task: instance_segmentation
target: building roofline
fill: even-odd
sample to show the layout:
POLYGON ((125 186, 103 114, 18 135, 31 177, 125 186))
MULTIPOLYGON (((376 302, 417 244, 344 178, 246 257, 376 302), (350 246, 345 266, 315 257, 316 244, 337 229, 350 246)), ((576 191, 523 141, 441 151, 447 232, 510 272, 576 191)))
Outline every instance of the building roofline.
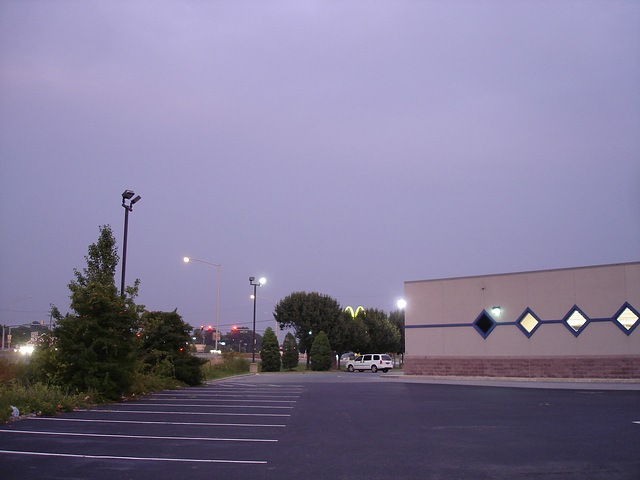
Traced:
POLYGON ((431 282, 450 280, 455 280, 492 277, 527 274, 551 272, 557 272, 573 270, 580 270, 598 268, 617 267, 637 265, 640 265, 640 261, 634 261, 636 262, 631 262, 608 264, 593 265, 587 266, 571 267, 526 271, 478 275, 451 277, 446 277, 433 279, 415 280, 405 281, 404 284, 431 282))

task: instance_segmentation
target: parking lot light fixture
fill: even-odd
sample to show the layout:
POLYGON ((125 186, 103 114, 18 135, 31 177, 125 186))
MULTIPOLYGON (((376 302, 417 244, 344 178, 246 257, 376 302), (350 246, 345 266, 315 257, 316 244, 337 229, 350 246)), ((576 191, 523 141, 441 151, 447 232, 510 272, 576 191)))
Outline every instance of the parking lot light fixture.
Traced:
POLYGON ((121 290, 121 296, 124 297, 125 293, 125 282, 126 262, 127 246, 128 224, 128 215, 132 210, 134 204, 138 202, 141 198, 139 195, 134 197, 135 193, 131 190, 125 190, 122 194, 122 205, 125 210, 124 229, 123 251, 122 260, 121 290))
POLYGON ((257 301, 256 288, 259 286, 263 286, 266 282, 266 277, 261 277, 256 284, 255 280, 255 276, 251 276, 249 279, 250 285, 253 286, 253 321, 252 344, 252 363, 255 363, 255 340, 256 318, 256 299, 257 301))

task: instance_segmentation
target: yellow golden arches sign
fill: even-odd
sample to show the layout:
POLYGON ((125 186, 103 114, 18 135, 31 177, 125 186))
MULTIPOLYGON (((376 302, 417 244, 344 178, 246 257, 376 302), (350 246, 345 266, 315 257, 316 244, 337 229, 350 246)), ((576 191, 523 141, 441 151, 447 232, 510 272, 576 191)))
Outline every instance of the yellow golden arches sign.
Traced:
POLYGON ((365 311, 363 307, 362 306, 358 306, 354 312, 353 308, 351 306, 347 306, 345 309, 345 312, 350 312, 352 318, 355 318, 361 310, 363 312, 365 311))

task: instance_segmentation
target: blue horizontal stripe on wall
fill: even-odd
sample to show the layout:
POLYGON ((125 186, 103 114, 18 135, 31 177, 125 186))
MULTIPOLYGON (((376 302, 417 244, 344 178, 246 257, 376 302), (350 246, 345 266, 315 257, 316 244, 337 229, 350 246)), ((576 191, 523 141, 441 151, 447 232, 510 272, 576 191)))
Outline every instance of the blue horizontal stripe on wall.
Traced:
MULTIPOLYGON (((457 323, 455 324, 432 324, 410 325, 405 325, 405 328, 432 328, 455 327, 473 327, 475 323, 457 323)), ((614 322, 617 320, 614 318, 590 318, 587 323, 598 322, 614 322)), ((540 320, 539 323, 542 324, 560 324, 564 323, 563 320, 540 320)), ((517 325, 517 322, 496 322, 496 326, 509 325, 517 325)))

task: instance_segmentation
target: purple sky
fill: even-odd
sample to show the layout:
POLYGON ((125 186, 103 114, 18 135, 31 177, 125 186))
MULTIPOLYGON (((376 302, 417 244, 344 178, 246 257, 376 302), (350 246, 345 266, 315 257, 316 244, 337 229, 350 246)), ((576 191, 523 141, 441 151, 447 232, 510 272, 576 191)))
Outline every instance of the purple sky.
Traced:
POLYGON ((183 255, 222 265, 220 330, 252 323, 249 276, 266 276, 269 283, 258 291, 258 331, 272 325, 273 303, 296 291, 316 291, 333 296, 342 304, 392 310, 403 293, 403 281, 636 261, 640 259, 640 4, 636 1, 246 1, 4 1, 0 2, 0 323, 18 323, 47 320, 50 302, 68 312, 68 284, 104 224, 110 224, 121 248, 124 216, 120 193, 130 188, 143 197, 130 215, 126 283, 141 278, 139 302, 154 310, 177 310, 191 326, 215 322, 216 271, 198 263, 183 264, 183 255))

